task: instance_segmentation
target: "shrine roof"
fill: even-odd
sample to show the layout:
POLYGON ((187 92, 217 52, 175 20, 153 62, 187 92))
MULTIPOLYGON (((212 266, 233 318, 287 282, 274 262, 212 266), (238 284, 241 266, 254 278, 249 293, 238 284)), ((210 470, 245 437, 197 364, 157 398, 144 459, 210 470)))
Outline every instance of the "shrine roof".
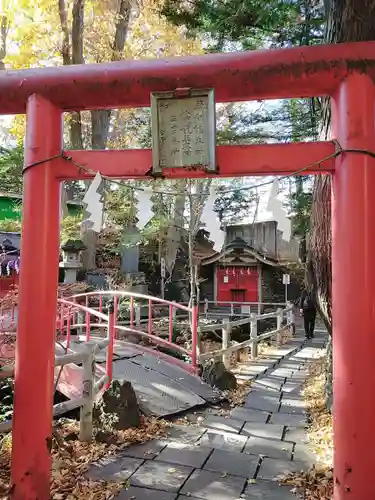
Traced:
POLYGON ((273 257, 259 251, 255 249, 247 243, 241 238, 237 237, 229 243, 225 245, 221 251, 202 259, 201 265, 208 265, 216 262, 226 257, 231 254, 236 254, 239 250, 241 255, 245 255, 251 257, 255 260, 263 264, 275 267, 281 265, 279 261, 273 257))

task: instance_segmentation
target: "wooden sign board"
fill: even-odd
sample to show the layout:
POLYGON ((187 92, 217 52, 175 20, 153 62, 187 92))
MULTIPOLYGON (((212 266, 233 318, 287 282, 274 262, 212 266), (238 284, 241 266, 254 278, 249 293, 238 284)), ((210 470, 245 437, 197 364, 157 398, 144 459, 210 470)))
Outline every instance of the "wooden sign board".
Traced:
POLYGON ((216 167, 215 153, 216 143, 216 127, 214 89, 202 90, 187 89, 183 96, 176 92, 151 93, 152 139, 153 172, 160 175, 164 168, 204 168, 208 171, 215 171, 216 167))

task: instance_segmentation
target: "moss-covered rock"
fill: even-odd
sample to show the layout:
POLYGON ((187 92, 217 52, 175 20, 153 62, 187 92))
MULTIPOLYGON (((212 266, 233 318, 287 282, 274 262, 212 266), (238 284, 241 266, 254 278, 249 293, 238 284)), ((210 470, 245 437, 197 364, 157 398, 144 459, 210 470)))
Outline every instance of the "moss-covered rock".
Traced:
POLYGON ((100 400, 94 404, 93 417, 94 426, 99 430, 109 432, 113 430, 124 430, 133 427, 138 427, 141 423, 141 414, 135 392, 130 382, 126 381, 122 381, 114 380, 109 389, 105 392, 100 400))
POLYGON ((222 361, 218 360, 211 360, 202 367, 202 373, 201 378, 209 385, 220 390, 232 390, 236 389, 237 385, 237 381, 235 375, 231 372, 225 368, 225 366, 222 361))

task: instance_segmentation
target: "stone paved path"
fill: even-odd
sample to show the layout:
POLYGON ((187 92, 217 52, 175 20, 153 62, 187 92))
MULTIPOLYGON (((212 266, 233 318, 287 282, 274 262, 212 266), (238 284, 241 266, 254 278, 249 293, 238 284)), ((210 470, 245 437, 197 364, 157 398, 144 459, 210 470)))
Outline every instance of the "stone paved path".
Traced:
POLYGON ((205 410, 195 425, 173 425, 165 439, 152 441, 141 445, 132 445, 116 457, 104 460, 90 469, 89 476, 98 479, 128 481, 131 486, 115 497, 119 500, 186 500, 190 499, 211 500, 296 500, 288 486, 279 486, 276 476, 290 472, 299 471, 310 467, 315 461, 305 442, 305 407, 300 391, 306 376, 304 365, 307 361, 321 355, 326 338, 325 330, 318 324, 315 338, 305 344, 301 329, 297 329, 297 335, 290 343, 282 346, 270 358, 250 362, 237 373, 239 378, 254 379, 252 389, 244 406, 233 410, 229 417, 220 416, 213 410, 205 410))

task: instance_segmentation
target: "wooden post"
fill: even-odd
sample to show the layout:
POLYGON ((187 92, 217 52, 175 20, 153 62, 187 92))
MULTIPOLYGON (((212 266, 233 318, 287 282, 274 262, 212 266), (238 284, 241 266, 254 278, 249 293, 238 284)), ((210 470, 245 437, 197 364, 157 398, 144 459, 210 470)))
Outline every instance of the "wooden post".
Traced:
POLYGON ((282 342, 282 333, 281 331, 283 319, 283 309, 279 308, 277 310, 277 321, 276 330, 277 328, 276 341, 277 345, 280 345, 282 342))
POLYGON ((95 346, 95 342, 89 341, 85 344, 86 352, 83 361, 83 369, 82 382, 83 386, 82 391, 82 396, 85 401, 80 410, 80 425, 79 440, 82 441, 89 442, 92 440, 93 430, 92 414, 93 410, 94 394, 95 368, 95 357, 94 352, 95 346))
POLYGON ((197 350, 198 364, 199 362, 199 357, 201 353, 201 338, 202 334, 200 329, 198 325, 197 332, 197 350))
POLYGON ((287 307, 290 308, 291 308, 288 312, 288 317, 287 322, 290 326, 289 329, 291 337, 293 337, 295 333, 294 316, 293 307, 292 309, 293 305, 291 302, 288 302, 287 307))
POLYGON ((107 349, 106 370, 106 375, 108 376, 108 380, 105 388, 107 389, 111 386, 113 373, 113 356, 114 350, 115 328, 115 320, 113 306, 108 308, 108 321, 107 334, 109 342, 107 349))
MULTIPOLYGON (((222 349, 227 349, 230 345, 230 325, 227 319, 223 319, 222 336, 222 349)), ((230 367, 230 354, 226 353, 225 352, 222 356, 222 360, 224 364, 227 369, 230 367)))
POLYGON ((250 338, 252 339, 251 348, 251 358, 254 359, 258 356, 258 350, 257 329, 257 314, 255 313, 251 313, 250 332, 250 338))
MULTIPOLYGON (((86 327, 85 332, 86 330, 86 341, 89 341, 90 339, 91 330, 90 319, 90 312, 88 311, 86 311, 85 320, 86 327)), ((89 306, 89 298, 90 297, 86 296, 86 304, 85 304, 88 309, 89 306)))
POLYGON ((208 305, 208 300, 206 297, 204 300, 204 312, 206 316, 207 316, 209 304, 208 305))
POLYGON ((258 274, 258 284, 257 282, 258 290, 258 314, 260 315, 262 311, 263 291, 262 287, 263 283, 263 277, 262 268, 262 264, 260 263, 259 262, 257 266, 258 274))
POLYGON ((141 306, 139 305, 138 304, 135 308, 135 322, 136 326, 140 326, 141 320, 141 306))
MULTIPOLYGON (((84 324, 85 322, 85 314, 83 311, 79 311, 78 309, 77 314, 77 323, 80 324, 84 324)), ((77 326, 77 331, 78 335, 83 335, 83 326, 79 326, 78 328, 77 326)))

